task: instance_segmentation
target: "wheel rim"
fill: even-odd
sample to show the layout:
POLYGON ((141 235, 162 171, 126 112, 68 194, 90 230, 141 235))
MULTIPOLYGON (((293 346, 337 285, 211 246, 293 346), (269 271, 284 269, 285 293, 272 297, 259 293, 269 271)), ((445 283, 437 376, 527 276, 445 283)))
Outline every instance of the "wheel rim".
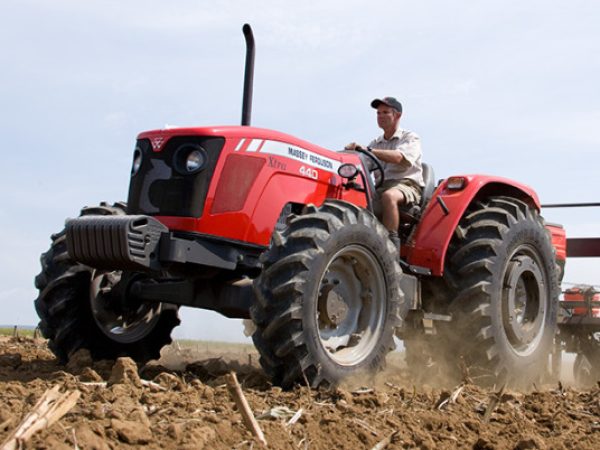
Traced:
POLYGON ((386 314, 386 286, 384 273, 377 258, 366 248, 358 245, 349 245, 335 254, 331 259, 319 283, 319 294, 316 315, 320 343, 333 361, 344 366, 353 366, 366 359, 372 352, 381 336, 386 314))
POLYGON ((152 304, 142 303, 137 309, 125 311, 119 303, 118 296, 110 295, 114 286, 121 280, 122 271, 93 271, 90 292, 90 299, 92 314, 96 323, 104 334, 114 341, 126 344, 136 342, 148 335, 154 328, 159 318, 161 310, 161 303, 152 304))
POLYGON ((507 266, 503 282, 503 307, 502 315, 505 334, 514 352, 521 356, 526 356, 533 353, 539 345, 543 337, 546 320, 546 309, 547 289, 540 259, 534 249, 529 246, 521 246, 513 254, 507 266))

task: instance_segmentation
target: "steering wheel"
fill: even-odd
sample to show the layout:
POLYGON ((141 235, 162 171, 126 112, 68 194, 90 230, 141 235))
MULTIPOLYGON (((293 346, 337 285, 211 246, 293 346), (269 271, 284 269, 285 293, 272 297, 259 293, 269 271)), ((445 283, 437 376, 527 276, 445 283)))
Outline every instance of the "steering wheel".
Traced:
POLYGON ((369 172, 373 172, 380 171, 380 176, 379 180, 375 184, 375 189, 379 188, 383 184, 385 180, 384 170, 380 160, 372 154, 372 152, 360 146, 356 146, 354 150, 357 152, 362 154, 366 156, 374 163, 375 167, 373 168, 369 168, 369 172))

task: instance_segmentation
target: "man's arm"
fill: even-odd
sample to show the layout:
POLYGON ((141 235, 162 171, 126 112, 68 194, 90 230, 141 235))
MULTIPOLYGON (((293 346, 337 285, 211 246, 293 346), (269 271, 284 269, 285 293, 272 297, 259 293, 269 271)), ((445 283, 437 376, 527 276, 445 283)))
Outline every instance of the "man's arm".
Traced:
POLYGON ((402 164, 405 158, 402 152, 397 150, 393 150, 379 149, 375 148, 371 149, 372 154, 382 161, 389 163, 396 164, 402 164))
MULTIPOLYGON (((375 156, 382 161, 397 164, 401 164, 404 159, 404 155, 398 150, 391 150, 371 148, 369 147, 374 156, 375 156)), ((345 146, 345 150, 354 150, 358 147, 360 147, 360 145, 354 142, 353 142, 345 146)))
POLYGON ((372 148, 372 153, 382 161, 389 163, 396 164, 406 167, 412 166, 416 160, 421 156, 421 145, 420 138, 414 133, 410 132, 403 142, 397 148, 393 150, 372 148))

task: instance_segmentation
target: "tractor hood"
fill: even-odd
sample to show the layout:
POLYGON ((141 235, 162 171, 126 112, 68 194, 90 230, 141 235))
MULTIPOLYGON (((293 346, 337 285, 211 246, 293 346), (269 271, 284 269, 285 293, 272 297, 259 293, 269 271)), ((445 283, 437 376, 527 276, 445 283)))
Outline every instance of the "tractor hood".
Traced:
POLYGON ((227 139, 262 140, 269 140, 281 142, 319 153, 335 155, 336 153, 285 133, 280 132, 268 129, 246 126, 213 126, 209 127, 171 127, 141 132, 136 139, 149 139, 152 145, 152 151, 160 151, 169 139, 175 136, 206 136, 221 137, 227 139))
POLYGON ((154 216, 171 229, 208 234, 267 246, 273 228, 286 204, 321 204, 325 198, 345 198, 349 196, 359 205, 365 203, 364 194, 356 192, 342 192, 343 179, 336 173, 342 163, 361 163, 357 155, 328 150, 287 134, 271 130, 246 126, 216 126, 212 127, 188 127, 168 128, 143 132, 138 135, 134 156, 128 202, 128 213, 154 216))

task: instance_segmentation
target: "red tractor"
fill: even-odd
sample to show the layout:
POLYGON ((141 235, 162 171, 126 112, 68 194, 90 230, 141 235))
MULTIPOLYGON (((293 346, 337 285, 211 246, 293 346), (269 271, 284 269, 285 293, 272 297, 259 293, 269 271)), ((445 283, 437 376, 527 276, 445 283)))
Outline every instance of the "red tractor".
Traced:
POLYGON ((311 386, 334 385, 352 375, 375 372, 383 368, 387 353, 395 348, 394 335, 404 340, 410 365, 428 370, 430 362, 443 362, 447 370, 459 372, 461 363, 482 384, 502 380, 525 383, 536 378, 547 363, 557 325, 560 265, 564 263, 564 230, 544 224, 537 195, 530 187, 499 177, 479 175, 453 176, 436 184, 432 169, 426 165, 424 199, 417 210, 406 211, 400 231, 403 244, 399 256, 371 207, 376 187, 372 174, 382 168, 368 151, 331 151, 283 133, 249 126, 254 52, 252 32, 246 24, 247 57, 242 126, 174 128, 142 132, 135 143, 128 202, 82 208, 80 218, 68 220, 64 230, 52 236, 52 247, 41 256, 42 270, 35 280, 40 293, 34 304, 41 319, 40 327, 54 353, 62 360, 83 346, 97 359, 127 355, 141 361, 157 358, 162 347, 170 342, 171 330, 179 324, 178 307, 183 305, 213 310, 233 318, 251 318, 257 328, 253 336, 262 366, 274 383, 286 387, 307 379, 311 386))

